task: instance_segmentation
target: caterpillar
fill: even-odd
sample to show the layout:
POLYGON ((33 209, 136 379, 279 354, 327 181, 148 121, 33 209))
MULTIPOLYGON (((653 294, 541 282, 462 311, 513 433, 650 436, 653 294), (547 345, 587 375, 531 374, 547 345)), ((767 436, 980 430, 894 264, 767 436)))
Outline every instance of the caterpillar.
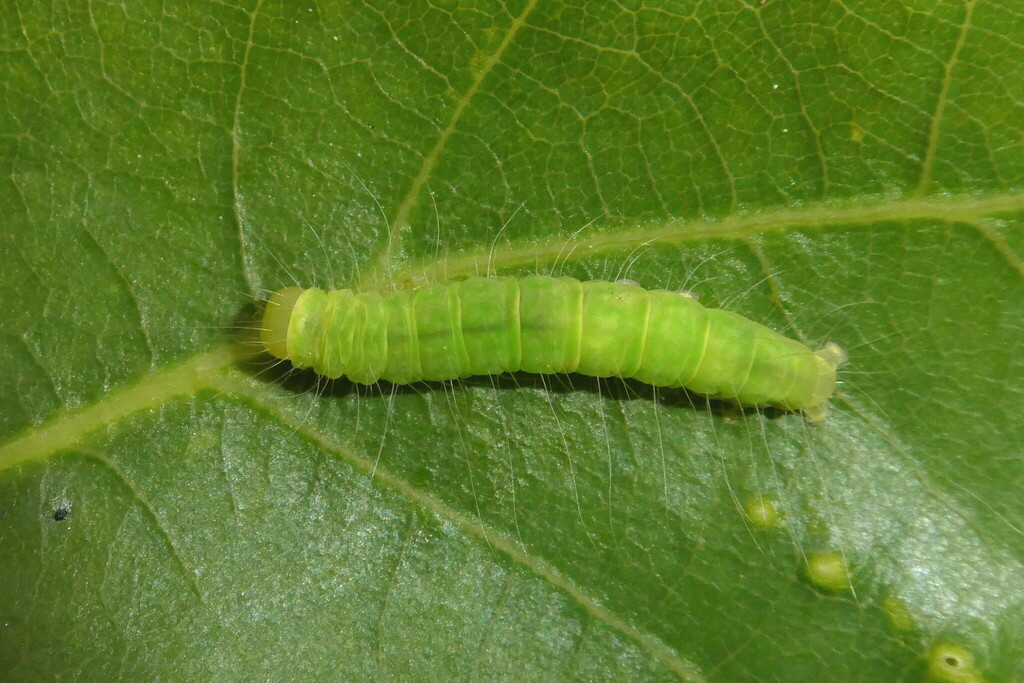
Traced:
POLYGON ((520 371, 532 373, 578 373, 589 376, 630 378, 659 387, 681 387, 709 397, 729 400, 742 406, 771 407, 802 412, 809 421, 821 421, 828 415, 828 401, 836 389, 836 368, 847 359, 841 347, 830 343, 816 351, 737 314, 721 309, 706 308, 693 298, 665 290, 647 290, 637 285, 566 277, 534 276, 526 277, 480 277, 392 292, 285 288, 270 296, 260 328, 260 344, 273 356, 332 379, 345 376, 355 383, 372 384, 380 380, 400 384, 520 371))

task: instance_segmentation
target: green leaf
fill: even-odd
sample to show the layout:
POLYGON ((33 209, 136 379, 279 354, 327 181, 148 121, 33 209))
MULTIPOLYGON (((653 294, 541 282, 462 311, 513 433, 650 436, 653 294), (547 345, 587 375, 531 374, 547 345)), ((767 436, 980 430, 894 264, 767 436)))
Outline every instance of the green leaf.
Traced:
POLYGON ((983 0, 562 3, 171 3, 14 3, 0 15, 0 220, 4 262, 0 277, 0 668, 6 680, 410 679, 1011 680, 1024 677, 1024 264, 1024 16, 1010 4, 983 0), (816 346, 834 340, 851 354, 831 419, 810 425, 797 415, 746 413, 679 392, 580 377, 484 377, 448 384, 365 388, 288 373, 240 344, 265 294, 288 284, 393 288, 479 273, 523 274, 543 272, 681 288, 816 346))

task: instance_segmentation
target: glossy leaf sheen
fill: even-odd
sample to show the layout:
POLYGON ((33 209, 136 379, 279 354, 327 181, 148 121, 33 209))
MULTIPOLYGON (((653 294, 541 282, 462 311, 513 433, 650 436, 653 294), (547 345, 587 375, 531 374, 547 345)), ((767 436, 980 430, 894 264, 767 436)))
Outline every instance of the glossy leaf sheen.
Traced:
POLYGON ((1005 2, 770 0, 766 3, 319 3, 172 4, 16 2, 0 15, 0 245, 0 296, 0 669, 8 680, 291 679, 915 680, 949 666, 943 651, 988 680, 1021 679, 1024 656, 1024 360, 1024 147, 1024 16, 1005 2), (478 378, 457 383, 362 389, 240 361, 231 330, 253 320, 255 297, 291 284, 385 289, 476 274, 535 274, 636 281, 648 288, 682 289, 816 347, 830 339, 850 352, 831 419, 815 426, 792 414, 739 414, 685 393, 578 376, 478 378))

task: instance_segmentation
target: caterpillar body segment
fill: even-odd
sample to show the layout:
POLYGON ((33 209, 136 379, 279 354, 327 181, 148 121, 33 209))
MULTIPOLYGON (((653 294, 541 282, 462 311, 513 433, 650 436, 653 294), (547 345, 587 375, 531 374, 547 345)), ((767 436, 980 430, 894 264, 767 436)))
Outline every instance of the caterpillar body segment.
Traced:
POLYGON ((423 380, 448 380, 478 375, 522 371, 534 373, 578 373, 591 376, 632 378, 655 386, 683 387, 706 396, 730 400, 745 406, 769 406, 802 411, 809 420, 824 420, 836 383, 836 368, 847 359, 839 347, 830 343, 818 352, 730 311, 706 308, 692 298, 664 290, 647 290, 632 284, 535 276, 477 278, 388 293, 286 288, 272 295, 263 318, 261 341, 270 354, 333 379, 344 375, 356 383, 371 384, 379 380, 402 384, 423 380))

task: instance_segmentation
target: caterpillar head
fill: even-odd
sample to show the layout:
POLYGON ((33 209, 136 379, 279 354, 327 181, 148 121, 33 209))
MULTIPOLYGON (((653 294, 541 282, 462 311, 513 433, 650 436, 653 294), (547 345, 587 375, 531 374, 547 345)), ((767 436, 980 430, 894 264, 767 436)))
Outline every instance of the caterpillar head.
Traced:
POLYGON ((288 287, 272 294, 267 303, 260 329, 260 340, 267 352, 279 359, 289 359, 288 348, 288 332, 293 310, 299 298, 307 291, 298 287, 288 287))

